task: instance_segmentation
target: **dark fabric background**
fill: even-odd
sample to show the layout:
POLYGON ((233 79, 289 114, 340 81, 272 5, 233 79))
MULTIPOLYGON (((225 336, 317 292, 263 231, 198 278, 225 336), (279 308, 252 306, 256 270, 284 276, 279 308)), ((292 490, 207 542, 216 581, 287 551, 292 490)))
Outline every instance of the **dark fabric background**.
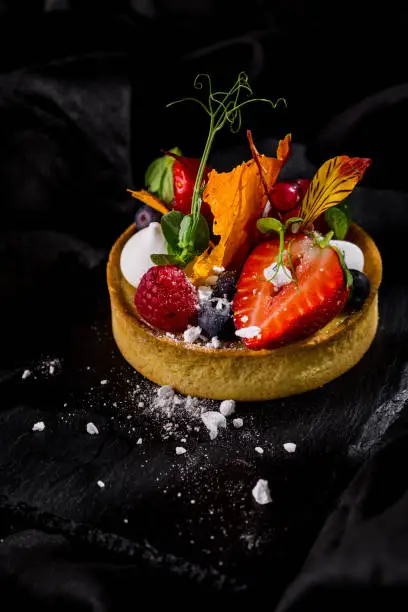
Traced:
MULTIPOLYGON (((407 19, 402 13, 369 11, 363 5, 345 3, 334 19, 321 2, 304 9, 302 3, 251 3, 251 8, 237 10, 236 3, 173 3, 164 1, 123 3, 115 15, 109 3, 28 3, 3 3, 0 42, 0 199, 1 203, 0 262, 2 329, 0 363, 0 589, 2 611, 23 604, 39 610, 127 610, 164 601, 183 605, 266 604, 272 610, 338 610, 351 606, 406 604, 407 548, 406 410, 408 398, 408 291, 404 261, 405 236, 407 231, 406 152, 407 75, 401 60, 407 19), (138 393, 152 398, 152 388, 121 359, 111 336, 104 268, 111 243, 133 219, 136 202, 127 197, 126 186, 141 186, 147 162, 163 148, 179 145, 188 155, 200 155, 207 125, 194 106, 164 110, 165 103, 191 92, 192 78, 200 71, 207 71, 224 87, 243 69, 247 70, 258 95, 288 98, 288 111, 251 110, 244 116, 262 150, 270 152, 275 140, 291 130, 296 144, 285 176, 309 176, 327 156, 344 153, 373 157, 373 166, 352 198, 356 218, 374 237, 384 258, 380 327, 372 348, 356 368, 330 385, 299 397, 237 408, 246 426, 210 442, 205 431, 189 431, 187 457, 174 458, 175 438, 164 439, 161 424, 137 408, 138 393), (260 508, 251 499, 251 489, 258 477, 268 478, 274 503, 260 508), (290 456, 281 449, 285 441, 297 442, 297 452, 290 456), (89 420, 99 427, 98 437, 84 432, 89 420), (46 431, 32 434, 32 424, 43 419, 46 431), (253 452, 257 444, 266 450, 262 457, 253 452), (23 381, 26 367, 33 373, 23 381)), ((228 168, 248 155, 244 137, 225 134, 219 136, 211 163, 219 169, 228 168)))

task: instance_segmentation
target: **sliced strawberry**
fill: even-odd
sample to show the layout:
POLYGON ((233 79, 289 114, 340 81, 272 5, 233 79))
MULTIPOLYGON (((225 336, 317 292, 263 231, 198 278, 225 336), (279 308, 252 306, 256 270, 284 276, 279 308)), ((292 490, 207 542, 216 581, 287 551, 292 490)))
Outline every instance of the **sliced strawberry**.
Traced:
POLYGON ((276 261, 279 250, 279 240, 275 239, 258 245, 246 261, 237 285, 237 291, 233 302, 234 320, 237 330, 249 327, 258 327, 260 332, 252 338, 244 338, 245 345, 252 350, 277 347, 308 337, 324 326, 342 310, 347 300, 349 291, 346 286, 344 274, 337 252, 331 247, 322 248, 314 245, 312 239, 303 234, 285 239, 286 253, 290 242, 291 257, 296 273, 298 287, 293 281, 280 288, 275 287, 272 281, 265 280, 264 270, 276 261))

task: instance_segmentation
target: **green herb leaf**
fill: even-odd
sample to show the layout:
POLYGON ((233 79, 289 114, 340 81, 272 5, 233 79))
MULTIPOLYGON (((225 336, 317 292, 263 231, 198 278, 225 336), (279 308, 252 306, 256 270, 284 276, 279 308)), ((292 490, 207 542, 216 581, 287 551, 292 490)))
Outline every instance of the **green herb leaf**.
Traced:
POLYGON ((352 275, 350 271, 346 265, 342 251, 338 248, 332 245, 331 244, 331 248, 332 248, 337 252, 340 262, 342 268, 344 273, 346 283, 346 287, 348 288, 352 287, 353 283, 353 279, 352 275))
POLYGON ((206 218, 200 215, 198 221, 194 238, 194 242, 193 246, 195 254, 200 254, 207 249, 210 241, 210 233, 208 225, 206 218))
POLYGON ((325 219, 328 225, 334 232, 335 238, 340 240, 344 239, 348 231, 350 224, 350 218, 348 209, 347 205, 341 205, 328 209, 325 213, 325 219))
POLYGON ((151 257, 151 261, 156 265, 164 265, 171 264, 180 265, 180 259, 177 255, 169 254, 152 254, 151 257))
POLYGON ((265 217, 267 218, 262 218, 257 221, 257 229, 263 233, 267 233, 271 231, 274 231, 278 233, 284 232, 284 227, 280 221, 274 218, 265 217))
MULTIPOLYGON (((173 178, 172 170, 175 159, 169 155, 165 155, 154 160, 149 166, 145 174, 145 183, 148 190, 152 193, 156 194, 159 199, 166 204, 168 204, 174 199, 173 178)), ((170 152, 181 155, 181 150, 176 147, 170 149, 170 152)))
POLYGON ((177 252, 179 249, 179 234, 182 223, 186 216, 181 212, 173 210, 168 213, 162 216, 161 221, 161 227, 165 238, 167 242, 171 249, 177 252))
POLYGON ((184 216, 181 223, 179 230, 178 239, 178 246, 182 249, 188 249, 192 244, 190 237, 191 233, 191 229, 194 223, 194 218, 192 214, 184 216))

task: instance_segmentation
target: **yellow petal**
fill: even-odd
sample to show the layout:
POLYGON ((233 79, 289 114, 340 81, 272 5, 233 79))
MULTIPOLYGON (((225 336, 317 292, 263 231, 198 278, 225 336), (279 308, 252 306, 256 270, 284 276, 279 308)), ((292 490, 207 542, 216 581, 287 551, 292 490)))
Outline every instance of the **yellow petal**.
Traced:
POLYGON ((144 190, 137 191, 133 191, 129 189, 126 189, 133 197, 146 204, 152 208, 163 214, 169 213, 169 210, 157 197, 150 193, 144 190))
POLYGON ((202 198, 209 206, 214 217, 213 232, 221 237, 218 244, 199 256, 194 265, 192 273, 193 282, 198 282, 213 274, 213 266, 239 270, 253 244, 257 219, 261 216, 268 197, 263 186, 263 180, 270 189, 276 181, 280 170, 289 153, 290 143, 290 134, 278 145, 278 159, 257 154, 257 164, 253 159, 238 166, 228 173, 219 173, 214 170, 210 172, 207 185, 202 198))
POLYGON ((338 156, 327 161, 321 166, 315 175, 303 199, 299 215, 303 220, 302 227, 306 227, 310 225, 324 212, 328 209, 338 204, 347 197, 362 178, 367 167, 371 164, 371 160, 366 158, 353 158, 346 156, 338 156))

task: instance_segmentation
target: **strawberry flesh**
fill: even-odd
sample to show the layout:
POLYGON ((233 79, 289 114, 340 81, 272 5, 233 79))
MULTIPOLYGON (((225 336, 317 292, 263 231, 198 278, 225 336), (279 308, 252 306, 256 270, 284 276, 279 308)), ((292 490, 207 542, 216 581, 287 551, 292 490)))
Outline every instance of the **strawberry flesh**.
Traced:
MULTIPOLYGON (((344 274, 337 252, 330 247, 322 248, 314 245, 312 239, 304 234, 300 234, 292 238, 286 238, 285 242, 286 252, 289 245, 298 283, 292 282, 282 287, 275 287, 274 283, 265 279, 264 270, 277 260, 279 249, 279 240, 275 239, 258 245, 246 261, 237 285, 237 291, 233 302, 234 322, 237 329, 255 326, 260 329, 259 334, 251 338, 244 338, 245 345, 252 350, 269 349, 274 348, 309 337, 328 323, 344 308, 349 292, 346 286, 344 274)), ((286 254, 285 265, 290 265, 286 254)))
MULTIPOLYGON (((175 159, 173 166, 173 178, 174 200, 172 204, 173 209, 188 215, 191 211, 191 206, 195 182, 200 164, 200 160, 195 158, 184 157, 172 154, 175 159)), ((203 201, 201 207, 201 212, 209 221, 212 216, 208 205, 203 201)), ((207 182, 210 169, 206 165, 203 176, 203 183, 207 182)))

